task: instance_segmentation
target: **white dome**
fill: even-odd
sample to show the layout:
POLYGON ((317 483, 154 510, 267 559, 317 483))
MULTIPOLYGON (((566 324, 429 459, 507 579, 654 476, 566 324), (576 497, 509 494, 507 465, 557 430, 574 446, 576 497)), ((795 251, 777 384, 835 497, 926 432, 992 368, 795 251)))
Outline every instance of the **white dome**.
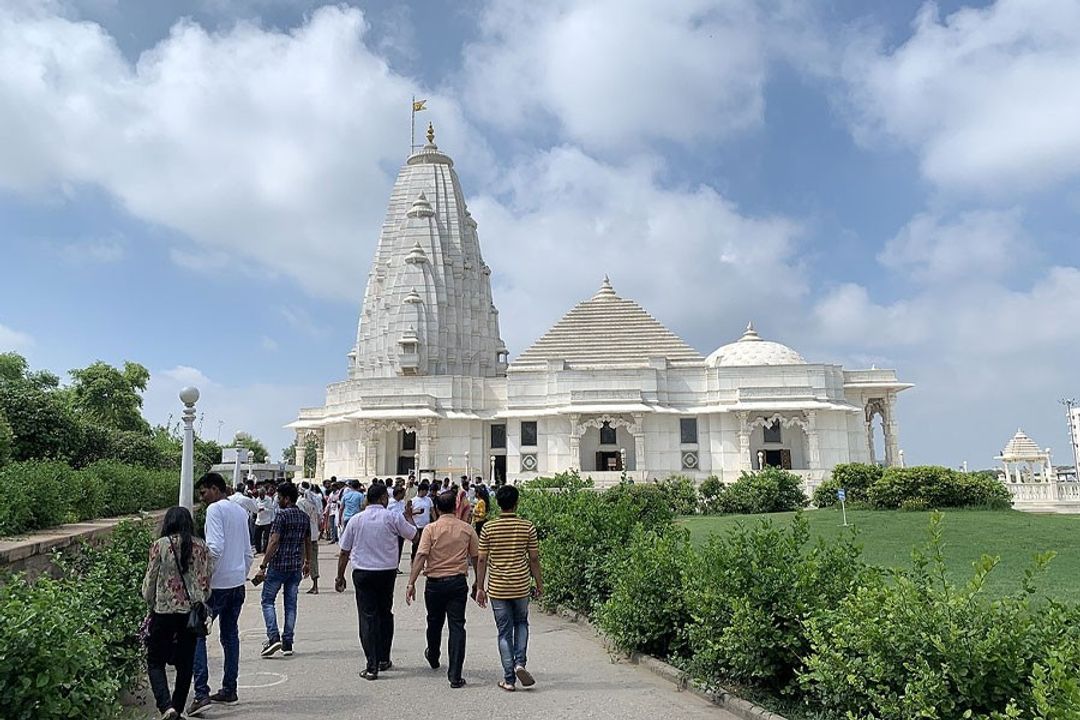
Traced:
POLYGON ((721 347, 708 356, 707 363, 710 367, 766 366, 781 365, 806 364, 806 360, 793 349, 780 343, 762 340, 750 323, 742 337, 737 341, 721 347))

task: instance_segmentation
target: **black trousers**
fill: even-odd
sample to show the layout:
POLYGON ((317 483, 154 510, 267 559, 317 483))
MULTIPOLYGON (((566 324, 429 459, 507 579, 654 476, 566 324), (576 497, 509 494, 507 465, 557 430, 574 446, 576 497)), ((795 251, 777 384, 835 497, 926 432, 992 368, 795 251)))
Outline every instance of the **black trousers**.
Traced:
POLYGON ((448 679, 452 682, 460 681, 464 661, 466 644, 465 615, 468 592, 468 586, 466 574, 437 578, 427 578, 424 595, 427 614, 427 645, 429 656, 432 660, 437 660, 440 654, 444 621, 448 621, 449 627, 448 650, 448 679))
POLYGON ((267 524, 265 525, 256 525, 255 528, 256 535, 255 540, 255 553, 265 553, 268 542, 271 532, 272 524, 267 524))
POLYGON ((171 707, 181 714, 184 710, 192 680, 193 666, 196 643, 196 637, 186 631, 187 613, 167 614, 154 613, 151 621, 147 652, 147 669, 149 680, 158 710, 163 713, 171 707), (165 664, 173 664, 176 670, 175 687, 170 697, 165 664))
POLYGON ((359 622, 359 636, 366 658, 366 669, 372 672, 378 672, 378 664, 389 662, 394 630, 392 607, 394 588, 397 575, 397 569, 373 571, 355 569, 353 573, 353 578, 359 622))

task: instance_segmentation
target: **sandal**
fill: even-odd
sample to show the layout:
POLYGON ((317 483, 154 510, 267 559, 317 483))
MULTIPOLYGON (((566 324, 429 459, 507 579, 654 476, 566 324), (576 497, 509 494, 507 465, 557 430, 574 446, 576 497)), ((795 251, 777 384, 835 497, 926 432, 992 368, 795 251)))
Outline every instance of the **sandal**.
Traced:
POLYGON ((498 686, 505 691, 509 692, 513 692, 516 690, 516 686, 503 680, 498 682, 498 686))

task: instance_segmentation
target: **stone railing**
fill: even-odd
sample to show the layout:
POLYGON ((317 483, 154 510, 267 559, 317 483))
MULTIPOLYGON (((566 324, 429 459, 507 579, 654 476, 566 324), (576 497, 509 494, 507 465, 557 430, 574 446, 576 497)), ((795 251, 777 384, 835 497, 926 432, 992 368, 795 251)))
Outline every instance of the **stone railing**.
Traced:
POLYGON ((1039 510, 1073 512, 1080 512, 1080 483, 1055 481, 1051 482, 1016 483, 1003 483, 1012 496, 1014 507, 1023 510, 1039 510))

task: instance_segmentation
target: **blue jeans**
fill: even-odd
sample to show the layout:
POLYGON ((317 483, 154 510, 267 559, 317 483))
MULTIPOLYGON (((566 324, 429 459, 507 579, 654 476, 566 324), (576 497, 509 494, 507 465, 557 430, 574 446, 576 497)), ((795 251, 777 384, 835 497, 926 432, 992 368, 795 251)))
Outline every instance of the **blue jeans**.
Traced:
POLYGON ((517 665, 525 666, 529 631, 528 618, 529 596, 510 600, 490 599, 498 631, 498 646, 504 673, 504 680, 511 685, 516 681, 514 670, 517 665))
POLYGON ((270 568, 267 572, 261 596, 261 604, 268 640, 273 641, 280 640, 290 645, 293 641, 297 610, 297 603, 299 587, 302 579, 302 571, 298 570, 287 572, 283 572, 270 568), (275 604, 278 592, 284 587, 284 630, 279 634, 275 604))
MULTIPOLYGON (((224 652, 224 670, 221 690, 229 694, 236 693, 240 648, 238 622, 245 598, 245 587, 241 585, 233 588, 223 589, 213 589, 207 601, 207 606, 211 616, 216 618, 216 627, 220 642, 224 652)), ((210 696, 206 643, 205 637, 199 637, 196 642, 194 665, 195 697, 200 699, 210 696)))

